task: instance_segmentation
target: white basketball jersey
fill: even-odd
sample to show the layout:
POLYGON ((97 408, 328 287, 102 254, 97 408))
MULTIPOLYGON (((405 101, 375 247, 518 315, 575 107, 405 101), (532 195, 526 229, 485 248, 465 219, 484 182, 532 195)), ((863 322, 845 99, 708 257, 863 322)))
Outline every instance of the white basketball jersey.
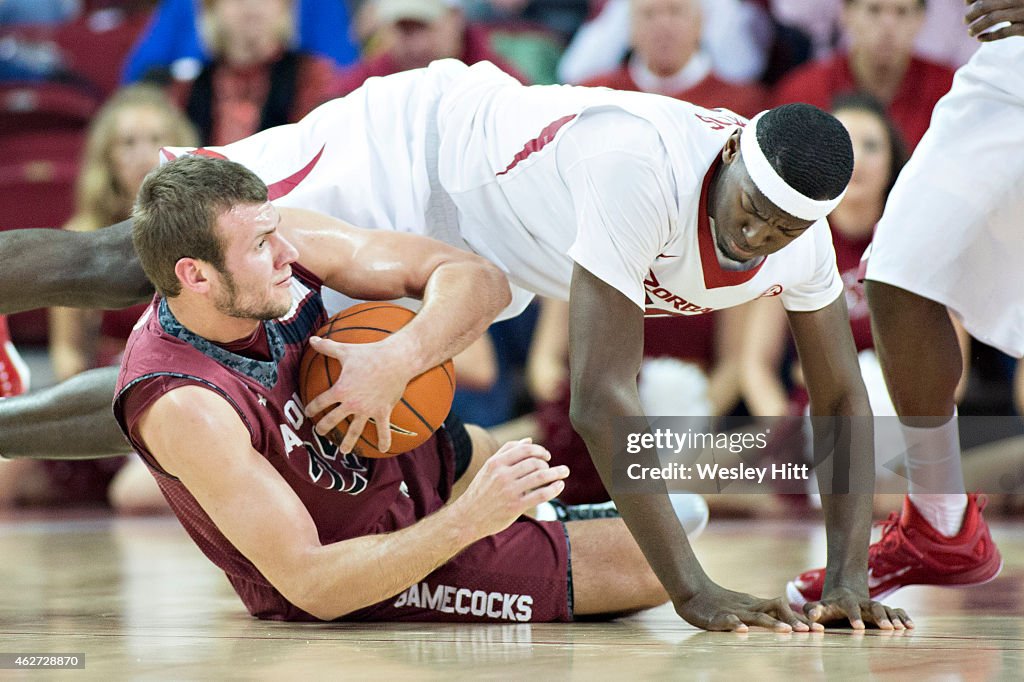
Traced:
POLYGON ((747 120, 727 110, 710 110, 658 95, 566 86, 523 87, 486 63, 475 65, 446 89, 439 108, 441 183, 459 209, 460 232, 471 248, 504 268, 514 283, 534 292, 567 299, 573 261, 616 288, 652 315, 697 314, 734 306, 762 296, 781 295, 788 310, 820 310, 843 292, 827 223, 824 219, 751 271, 729 271, 719 265, 706 206, 708 188, 727 137, 747 120), (577 162, 594 166, 577 174, 571 166, 577 162), (614 163, 603 163, 603 154, 614 158, 614 163), (571 143, 577 148, 568 153, 563 146, 571 143))
MULTIPOLYGON (((817 310, 832 302, 842 291, 827 223, 820 221, 785 248, 745 273, 719 267, 705 205, 708 184, 727 137, 746 120, 726 110, 709 110, 657 95, 565 86, 523 86, 487 62, 468 67, 454 60, 441 60, 424 69, 371 80, 352 94, 319 107, 298 123, 268 130, 233 144, 199 152, 228 158, 248 166, 267 183, 274 203, 319 211, 367 228, 417 232, 478 253, 501 267, 522 290, 567 299, 574 261, 609 283, 651 314, 697 314, 736 305, 764 295, 780 295, 790 310, 817 310), (558 145, 579 124, 575 156, 558 145), (629 165, 609 172, 608 160, 621 154, 629 165), (585 187, 598 168, 605 168, 598 187, 585 187)), ((164 159, 194 150, 168 147, 164 159)))

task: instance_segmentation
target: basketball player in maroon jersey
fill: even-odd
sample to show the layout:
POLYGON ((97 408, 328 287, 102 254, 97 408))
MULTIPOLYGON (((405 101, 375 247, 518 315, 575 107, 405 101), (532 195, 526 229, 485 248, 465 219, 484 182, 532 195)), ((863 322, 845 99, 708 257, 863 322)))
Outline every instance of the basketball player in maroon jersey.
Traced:
POLYGON ((145 181, 135 208, 133 238, 141 263, 159 293, 129 339, 118 381, 114 412, 130 441, 150 467, 176 515, 204 553, 222 569, 252 615, 279 620, 332 620, 565 621, 576 615, 622 613, 656 605, 668 598, 620 518, 564 523, 518 519, 526 511, 558 495, 568 468, 547 466, 548 451, 527 441, 508 443, 486 462, 455 500, 452 487, 471 464, 470 439, 456 423, 442 429, 423 446, 398 458, 366 459, 345 453, 316 433, 297 396, 298 363, 311 335, 326 321, 321 284, 363 299, 423 296, 421 313, 388 341, 441 350, 418 359, 413 348, 405 356, 432 367, 463 348, 509 300, 508 286, 498 270, 481 258, 413 236, 343 231, 311 219, 308 228, 284 235, 264 184, 243 166, 223 160, 188 157, 162 167, 145 181))

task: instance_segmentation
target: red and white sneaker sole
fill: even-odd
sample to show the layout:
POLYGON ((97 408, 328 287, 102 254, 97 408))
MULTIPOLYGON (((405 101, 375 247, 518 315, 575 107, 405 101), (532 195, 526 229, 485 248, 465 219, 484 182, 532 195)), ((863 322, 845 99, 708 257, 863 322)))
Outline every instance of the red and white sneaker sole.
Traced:
MULTIPOLYGON (((974 573, 981 573, 983 577, 975 579, 972 573, 965 582, 962 577, 958 577, 959 582, 941 583, 898 583, 887 586, 872 596, 873 600, 880 601, 902 588, 914 586, 925 586, 951 588, 973 587, 983 585, 993 581, 1001 573, 1003 566, 1003 561, 1001 557, 995 572, 981 571, 989 567, 981 567, 974 573)), ((803 608, 808 602, 793 581, 788 581, 786 588, 786 596, 792 609, 800 613, 804 612, 803 608)))

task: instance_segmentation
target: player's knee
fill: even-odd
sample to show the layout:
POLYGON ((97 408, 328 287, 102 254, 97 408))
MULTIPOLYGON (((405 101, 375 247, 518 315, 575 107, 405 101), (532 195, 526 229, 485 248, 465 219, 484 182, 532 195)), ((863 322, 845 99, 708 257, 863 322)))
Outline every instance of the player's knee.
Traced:
POLYGON ((107 492, 108 502, 117 513, 132 515, 155 514, 170 510, 155 480, 145 469, 145 465, 133 459, 121 469, 111 482, 107 492))
POLYGON ((497 451, 500 446, 498 442, 490 432, 482 427, 472 424, 466 424, 465 428, 470 437, 472 445, 472 456, 474 460, 480 459, 485 460, 497 451))

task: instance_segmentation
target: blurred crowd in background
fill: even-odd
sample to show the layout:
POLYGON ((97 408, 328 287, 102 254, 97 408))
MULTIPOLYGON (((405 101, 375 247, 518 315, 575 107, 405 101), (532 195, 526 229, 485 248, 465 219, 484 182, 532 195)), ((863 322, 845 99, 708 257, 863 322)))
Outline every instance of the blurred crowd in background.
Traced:
MULTIPOLYGON (((301 117, 324 101, 352 92, 368 78, 426 66, 435 59, 489 60, 526 84, 573 84, 657 93, 750 116, 777 104, 803 100, 834 112, 852 133, 856 167, 848 196, 830 218, 857 346, 870 368, 872 343, 866 303, 855 273, 899 169, 927 129, 932 109, 978 44, 965 32, 961 0, 0 0, 0 208, 0 229, 35 227, 95 230, 127 218, 140 183, 164 145, 222 145, 301 117)), ((807 404, 798 366, 778 299, 766 299, 741 308, 698 317, 649 318, 641 394, 648 414, 801 416, 807 404)), ((454 409, 465 421, 493 427, 507 437, 533 435, 573 468, 579 503, 608 498, 568 420, 567 306, 559 301, 537 301, 525 315, 499 324, 457 360, 459 387, 454 409)), ((122 458, 97 463, 35 462, 0 468, 0 505, 107 503, 131 512, 162 508, 154 489, 136 493, 149 477, 122 458)), ((23 349, 47 347, 55 381, 116 361, 139 310, 110 312, 57 309, 20 314, 7 320, 14 344, 23 349)), ((1024 410, 1024 377, 1019 380, 1015 361, 960 334, 968 369, 961 384, 959 414, 1014 415, 1024 410)), ((11 377, 0 383, 0 397, 26 389, 11 377)))

